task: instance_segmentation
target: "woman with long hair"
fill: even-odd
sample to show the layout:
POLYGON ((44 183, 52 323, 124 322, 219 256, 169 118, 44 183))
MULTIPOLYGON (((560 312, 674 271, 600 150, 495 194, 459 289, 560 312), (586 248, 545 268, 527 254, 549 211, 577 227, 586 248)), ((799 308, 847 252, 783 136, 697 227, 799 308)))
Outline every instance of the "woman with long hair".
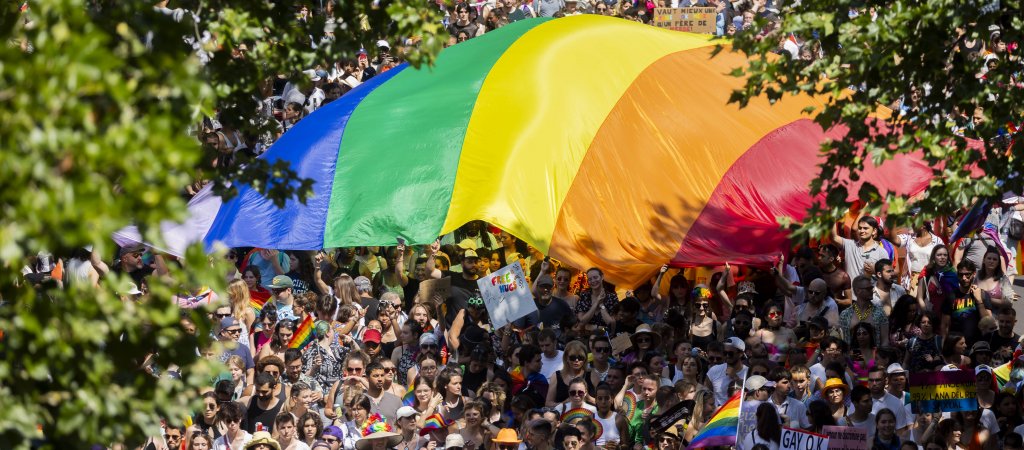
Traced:
POLYGON ((242 273, 242 278, 249 290, 249 294, 251 298, 261 303, 267 303, 272 296, 272 293, 266 288, 261 285, 261 272, 258 266, 254 265, 249 265, 242 273))
POLYGON ((956 332, 950 332, 943 341, 942 348, 942 357, 945 364, 955 366, 965 370, 970 368, 970 358, 965 355, 967 348, 967 344, 964 335, 956 332))
POLYGON ((613 286, 605 282, 603 272, 600 268, 593 267, 586 271, 588 288, 580 292, 575 311, 580 326, 589 329, 596 327, 606 327, 615 321, 608 310, 618 304, 619 300, 613 286))
POLYGON ((312 411, 308 411, 300 417, 298 421, 300 428, 298 433, 300 440, 308 446, 312 446, 315 441, 320 439, 324 426, 320 415, 312 411))
POLYGON ((232 312, 232 316, 236 318, 239 322, 243 323, 245 332, 240 336, 240 342, 248 346, 250 332, 257 317, 250 304, 250 293, 247 284, 243 281, 239 279, 229 282, 227 289, 228 298, 232 312))
POLYGON ((918 318, 916 325, 920 331, 918 336, 910 338, 906 345, 904 367, 913 372, 932 371, 938 363, 942 362, 942 338, 936 332, 940 322, 937 314, 931 311, 922 311, 918 318))
POLYGON ((546 399, 546 405, 550 407, 571 399, 570 392, 570 383, 574 380, 578 379, 584 376, 587 366, 587 354, 585 344, 579 341, 570 341, 566 346, 562 355, 562 368, 550 376, 548 380, 548 387, 546 399))
POLYGON ((505 413, 508 407, 507 400, 506 389, 492 381, 483 383, 477 392, 477 398, 492 405, 488 415, 485 419, 488 423, 494 426, 500 427, 509 422, 509 418, 505 413))
POLYGON ((433 386, 435 380, 439 373, 440 361, 439 356, 433 351, 424 351, 422 344, 421 350, 417 356, 417 364, 410 369, 407 376, 408 379, 412 379, 421 378, 429 382, 433 386))
POLYGON ((275 328, 278 320, 276 307, 271 303, 263 306, 260 312, 258 323, 259 324, 254 330, 250 336, 250 350, 255 354, 259 354, 263 347, 271 341, 273 337, 275 328))
POLYGON ((935 438, 939 442, 945 447, 945 450, 965 450, 961 444, 964 428, 960 421, 956 418, 954 413, 954 417, 941 420, 938 425, 935 438))
POLYGON ((213 450, 213 438, 206 434, 196 432, 192 435, 188 446, 189 450, 213 450))
POLYGON ((323 295, 329 291, 322 279, 320 265, 315 263, 311 252, 307 251, 287 251, 290 263, 290 270, 286 275, 293 279, 293 291, 294 295, 300 296, 308 292, 312 292, 317 295, 323 295))
POLYGON ((683 442, 691 442, 696 435, 701 431, 711 418, 715 410, 715 400, 713 391, 702 389, 697 391, 694 400, 695 402, 690 422, 684 434, 683 442))
POLYGON ((944 302, 953 299, 956 294, 959 284, 958 277, 952 265, 949 249, 943 244, 934 246, 928 263, 918 282, 917 296, 919 305, 930 311, 940 312, 944 302))
POLYGON ((401 385, 408 385, 408 373, 411 368, 416 365, 416 356, 419 350, 418 344, 422 330, 416 322, 410 320, 401 325, 396 348, 392 352, 391 359, 396 365, 398 373, 397 380, 401 385))
POLYGON ((896 434, 896 416, 894 412, 888 408, 881 408, 875 415, 875 432, 873 450, 899 450, 901 446, 901 441, 896 434))
POLYGON ((989 294, 992 304, 991 311, 998 311, 1005 307, 1012 307, 1012 302, 1020 298, 1013 289, 1012 281, 1005 275, 1004 261, 1000 252, 995 247, 989 247, 983 257, 981 266, 978 270, 978 275, 976 281, 978 288, 989 294))
POLYGON ((418 413, 417 423, 421 428, 426 418, 434 414, 442 401, 442 397, 436 393, 433 387, 433 380, 418 375, 413 381, 412 386, 414 396, 413 407, 418 413))
POLYGON ((409 283, 408 270, 405 263, 406 253, 406 249, 405 245, 399 245, 395 247, 388 248, 385 252, 388 265, 388 269, 379 272, 378 277, 374 284, 381 286, 382 295, 387 292, 391 292, 397 295, 400 299, 404 300, 405 288, 409 283))
POLYGON ((768 450, 778 450, 780 443, 782 430, 777 410, 770 402, 763 402, 757 408, 756 413, 756 426, 753 432, 749 433, 742 437, 743 444, 743 448, 750 449, 759 444, 766 446, 768 450))
POLYGON ((242 394, 247 386, 245 362, 241 356, 237 355, 232 355, 227 359, 226 366, 228 367, 232 383, 235 387, 232 400, 236 400, 242 396, 242 394))
POLYGON ((823 426, 836 426, 837 422, 828 404, 823 400, 815 400, 808 404, 807 411, 807 415, 811 426, 806 430, 817 433, 823 433, 823 426))
POLYGON ((587 402, 587 398, 591 398, 587 388, 586 383, 582 378, 575 378, 569 382, 568 398, 565 401, 553 406, 560 416, 568 411, 581 408, 596 413, 598 408, 587 402))
POLYGON ((686 309, 688 296, 690 292, 690 286, 689 282, 681 272, 671 277, 669 283, 669 288, 667 297, 660 294, 660 289, 662 278, 668 269, 667 265, 663 266, 651 289, 651 297, 657 302, 662 304, 665 311, 674 307, 681 312, 686 309))
POLYGON ((712 296, 712 291, 703 285, 697 285, 690 294, 693 301, 685 316, 689 320, 684 323, 687 338, 693 347, 706 349, 711 342, 719 340, 719 336, 723 331, 720 323, 712 310, 710 300, 712 296))
POLYGON ((917 325, 920 309, 916 298, 908 294, 900 297, 895 303, 889 317, 890 323, 890 336, 889 341, 891 345, 901 349, 906 349, 907 344, 911 339, 920 335, 920 329, 917 325))
POLYGON ((573 272, 570 268, 562 266, 557 269, 554 279, 554 289, 552 292, 552 296, 561 298, 569 304, 570 308, 574 310, 579 297, 570 291, 572 280, 574 276, 573 272))
POLYGON ((462 375, 461 370, 454 368, 449 368, 444 370, 436 377, 434 385, 436 391, 442 395, 442 401, 438 408, 438 412, 449 421, 454 421, 462 417, 465 404, 465 399, 463 398, 461 385, 462 381, 462 375))
POLYGON ((333 293, 338 302, 339 307, 349 305, 356 307, 359 310, 361 310, 360 301, 360 295, 353 279, 350 275, 343 273, 334 279, 333 293))
POLYGON ((289 320, 282 320, 277 322, 274 329, 274 334, 270 341, 269 345, 264 345, 260 350, 256 360, 257 362, 264 357, 273 355, 284 360, 284 352, 288 349, 288 344, 294 334, 296 327, 295 321, 289 320))
POLYGON ((851 344, 850 369, 856 376, 856 381, 861 384, 867 384, 868 370, 875 365, 877 346, 875 339, 875 328, 870 322, 859 322, 853 326, 851 333, 852 340, 851 344))

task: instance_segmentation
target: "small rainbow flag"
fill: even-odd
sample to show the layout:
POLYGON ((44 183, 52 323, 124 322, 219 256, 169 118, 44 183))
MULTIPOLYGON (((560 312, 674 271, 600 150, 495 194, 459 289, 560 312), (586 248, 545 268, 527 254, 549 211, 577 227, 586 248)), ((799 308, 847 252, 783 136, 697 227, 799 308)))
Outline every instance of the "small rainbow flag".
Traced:
POLYGON ((258 317, 266 303, 268 302, 269 298, 263 298, 261 299, 251 296, 249 301, 249 305, 253 310, 254 314, 258 317))
MULTIPOLYGON (((1015 350, 1012 357, 1008 362, 993 368, 993 374, 996 378, 1000 390, 1007 388, 1007 384, 1010 382, 1010 376, 1013 364, 1024 352, 1019 345, 1015 350)), ((1011 386, 1009 387, 1015 390, 1015 386, 1011 386)))
POLYGON ((702 430, 698 433, 687 447, 687 450, 707 447, 735 445, 743 390, 739 390, 724 404, 714 413, 712 417, 702 430))
POLYGON ((448 427, 451 423, 450 421, 446 421, 440 413, 435 413, 426 419, 423 427, 419 432, 420 436, 424 436, 436 430, 440 430, 448 427))
POLYGON ((413 388, 414 387, 410 386, 406 394, 402 397, 403 406, 410 406, 410 407, 414 406, 415 401, 415 397, 413 388))
POLYGON ((291 339, 288 344, 288 348, 293 348, 304 349, 313 339, 313 335, 312 331, 313 327, 312 315, 309 313, 296 329, 291 339))

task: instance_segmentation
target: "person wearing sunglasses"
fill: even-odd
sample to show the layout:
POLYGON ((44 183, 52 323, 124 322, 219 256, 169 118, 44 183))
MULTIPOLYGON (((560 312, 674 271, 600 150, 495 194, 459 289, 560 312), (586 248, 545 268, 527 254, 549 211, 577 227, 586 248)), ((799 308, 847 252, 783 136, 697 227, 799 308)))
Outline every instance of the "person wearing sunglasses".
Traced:
POLYGON ((556 329, 559 339, 563 329, 571 328, 575 318, 572 308, 565 299, 555 296, 555 282, 546 272, 548 263, 545 259, 541 264, 542 275, 539 276, 534 284, 534 300, 537 310, 513 322, 513 326, 519 329, 526 329, 543 324, 543 329, 556 329))
POLYGON ((246 375, 245 374, 246 384, 251 383, 255 374, 255 365, 254 360, 248 346, 243 346, 238 343, 238 339, 242 332, 242 326, 237 319, 229 315, 229 316, 219 320, 219 325, 218 340, 223 343, 225 349, 220 358, 221 361, 227 361, 231 356, 236 355, 242 358, 244 362, 246 375))
POLYGON ((792 329, 784 326, 783 319, 783 308, 779 303, 771 302, 764 308, 764 316, 762 320, 763 327, 754 333, 766 347, 770 355, 769 356, 772 361, 778 361, 791 344, 797 342, 797 338, 792 329))
MULTIPOLYGON (((728 400, 728 388, 734 382, 742 383, 747 376, 748 368, 744 363, 744 353, 746 346, 742 340, 736 337, 731 337, 725 340, 723 354, 726 360, 722 363, 712 366, 708 371, 706 384, 715 394, 716 406, 720 406, 728 400)), ((710 345, 707 353, 712 354, 710 345)))
POLYGON ((586 347, 581 341, 572 341, 567 344, 565 349, 562 353, 562 368, 558 370, 548 378, 548 388, 546 398, 546 406, 553 407, 564 402, 572 400, 570 392, 570 383, 585 376, 587 365, 586 347))
POLYGON ((595 333, 591 345, 591 356, 592 354, 591 368, 586 375, 588 386, 595 387, 601 383, 606 381, 611 367, 610 359, 612 349, 609 338, 603 333, 595 333))
POLYGON ((596 414, 598 410, 596 406, 588 402, 587 399, 591 398, 586 383, 583 378, 574 378, 568 385, 568 399, 554 406, 554 408, 560 416, 568 411, 583 408, 596 414))

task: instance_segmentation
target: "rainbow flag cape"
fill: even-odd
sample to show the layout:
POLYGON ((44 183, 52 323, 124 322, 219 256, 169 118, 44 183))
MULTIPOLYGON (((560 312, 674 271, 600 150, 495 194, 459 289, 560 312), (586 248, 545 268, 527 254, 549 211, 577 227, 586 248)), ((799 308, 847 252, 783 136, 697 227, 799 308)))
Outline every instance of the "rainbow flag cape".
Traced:
POLYGON ((304 349, 313 339, 313 335, 312 331, 313 327, 312 315, 310 314, 304 319, 296 329, 291 339, 288 344, 288 348, 293 348, 304 349))
POLYGON ((409 389, 402 399, 403 406, 410 406, 410 407, 414 406, 415 401, 415 397, 413 387, 410 385, 409 389))
POLYGON ((712 417, 702 430, 698 433, 687 447, 687 450, 701 448, 726 445, 736 445, 740 408, 742 401, 742 390, 736 392, 733 396, 714 413, 712 417))
POLYGON ((436 413, 426 419, 423 427, 419 432, 420 436, 424 436, 436 430, 440 430, 448 427, 453 422, 446 421, 440 413, 436 413))

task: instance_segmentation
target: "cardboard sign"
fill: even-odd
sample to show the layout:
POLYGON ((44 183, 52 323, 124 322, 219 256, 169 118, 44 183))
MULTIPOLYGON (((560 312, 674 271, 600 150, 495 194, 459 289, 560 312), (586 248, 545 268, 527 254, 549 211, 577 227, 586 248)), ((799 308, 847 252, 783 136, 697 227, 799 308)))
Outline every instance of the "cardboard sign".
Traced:
POLYGON ((869 440, 867 429, 858 427, 832 426, 823 426, 823 432, 829 436, 828 445, 828 450, 869 450, 871 446, 871 440, 869 440))
POLYGON ((537 308, 523 269, 519 260, 491 274, 476 280, 493 326, 498 329, 515 320, 537 311, 537 308))
POLYGON ((612 350, 614 355, 619 355, 628 350, 632 346, 632 342, 628 333, 621 333, 611 339, 612 350))
POLYGON ((779 448, 781 450, 828 450, 829 446, 829 438, 828 436, 790 428, 783 426, 779 448))
POLYGON ((715 7, 690 7, 688 8, 655 8, 653 22, 654 26, 679 31, 695 33, 712 34, 716 33, 716 26, 717 12, 715 7))
POLYGON ((451 295, 451 281, 450 276, 438 279, 430 279, 422 281, 419 286, 417 302, 432 304, 435 308, 439 305, 444 303, 451 295))
POLYGON ((650 422, 649 429, 654 430, 653 435, 663 432, 678 422, 683 419, 689 419, 692 415, 694 404, 693 400, 682 401, 655 417, 650 422))
POLYGON ((919 373, 911 373, 909 383, 910 398, 913 412, 916 414, 932 412, 950 412, 972 410, 976 410, 978 406, 976 394, 975 376, 973 371, 953 370, 946 371, 919 373))

